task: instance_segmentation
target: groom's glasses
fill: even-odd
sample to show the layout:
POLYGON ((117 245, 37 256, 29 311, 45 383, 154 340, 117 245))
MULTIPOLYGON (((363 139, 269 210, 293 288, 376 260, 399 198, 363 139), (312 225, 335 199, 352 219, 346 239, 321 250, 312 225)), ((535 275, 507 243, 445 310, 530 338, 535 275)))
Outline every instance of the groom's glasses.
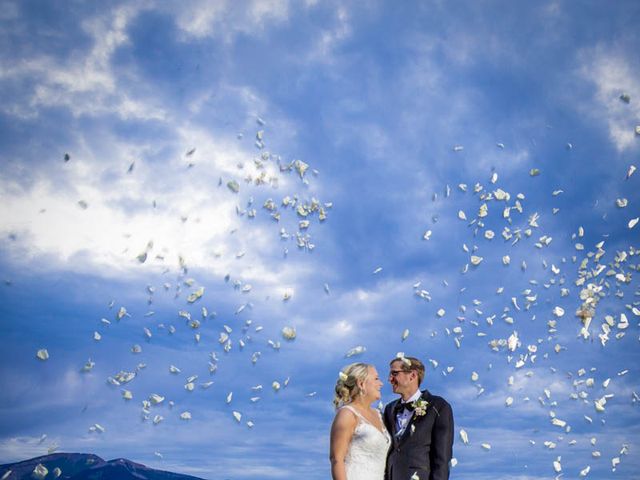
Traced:
POLYGON ((394 378, 397 377, 398 374, 403 373, 408 373, 404 370, 390 370, 389 375, 389 376, 394 378))

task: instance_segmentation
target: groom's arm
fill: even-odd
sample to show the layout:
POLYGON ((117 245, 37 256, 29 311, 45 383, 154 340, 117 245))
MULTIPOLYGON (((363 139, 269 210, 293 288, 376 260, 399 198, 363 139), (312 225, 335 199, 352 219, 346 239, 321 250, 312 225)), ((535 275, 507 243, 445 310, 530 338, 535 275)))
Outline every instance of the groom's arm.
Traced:
POLYGON ((432 438, 430 454, 430 475, 429 480, 447 480, 449 477, 449 463, 452 457, 452 452, 454 425, 452 409, 450 405, 445 401, 439 409, 432 431, 432 438))

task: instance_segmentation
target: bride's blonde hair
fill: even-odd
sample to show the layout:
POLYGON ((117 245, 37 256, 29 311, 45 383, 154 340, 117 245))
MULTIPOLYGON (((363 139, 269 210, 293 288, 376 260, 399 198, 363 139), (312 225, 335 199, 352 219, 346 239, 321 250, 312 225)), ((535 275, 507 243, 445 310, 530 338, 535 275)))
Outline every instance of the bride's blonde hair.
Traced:
POLYGON ((349 403, 358 395, 362 393, 362 389, 359 387, 358 382, 364 382, 368 375, 370 365, 365 363, 352 363, 341 370, 340 375, 336 383, 335 390, 335 395, 333 401, 335 407, 338 408, 343 405, 349 403))

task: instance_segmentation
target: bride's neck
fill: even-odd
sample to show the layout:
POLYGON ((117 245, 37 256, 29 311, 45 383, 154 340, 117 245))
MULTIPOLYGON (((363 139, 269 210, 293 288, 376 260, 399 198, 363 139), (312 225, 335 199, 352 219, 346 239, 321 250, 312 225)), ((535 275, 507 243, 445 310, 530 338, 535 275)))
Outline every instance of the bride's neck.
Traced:
POLYGON ((370 408, 370 402, 366 402, 368 401, 363 399, 359 398, 352 401, 352 405, 366 411, 366 410, 370 408))

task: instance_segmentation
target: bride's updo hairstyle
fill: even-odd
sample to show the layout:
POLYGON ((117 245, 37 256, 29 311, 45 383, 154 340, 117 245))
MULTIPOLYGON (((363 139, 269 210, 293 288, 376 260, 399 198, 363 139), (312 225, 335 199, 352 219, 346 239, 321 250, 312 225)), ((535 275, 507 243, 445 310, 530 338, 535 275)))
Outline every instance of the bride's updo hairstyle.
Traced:
POLYGON ((357 395, 361 394, 362 391, 358 385, 358 381, 363 382, 365 381, 368 375, 370 365, 365 363, 353 363, 343 368, 341 371, 335 387, 335 396, 333 402, 336 408, 351 402, 357 395))

